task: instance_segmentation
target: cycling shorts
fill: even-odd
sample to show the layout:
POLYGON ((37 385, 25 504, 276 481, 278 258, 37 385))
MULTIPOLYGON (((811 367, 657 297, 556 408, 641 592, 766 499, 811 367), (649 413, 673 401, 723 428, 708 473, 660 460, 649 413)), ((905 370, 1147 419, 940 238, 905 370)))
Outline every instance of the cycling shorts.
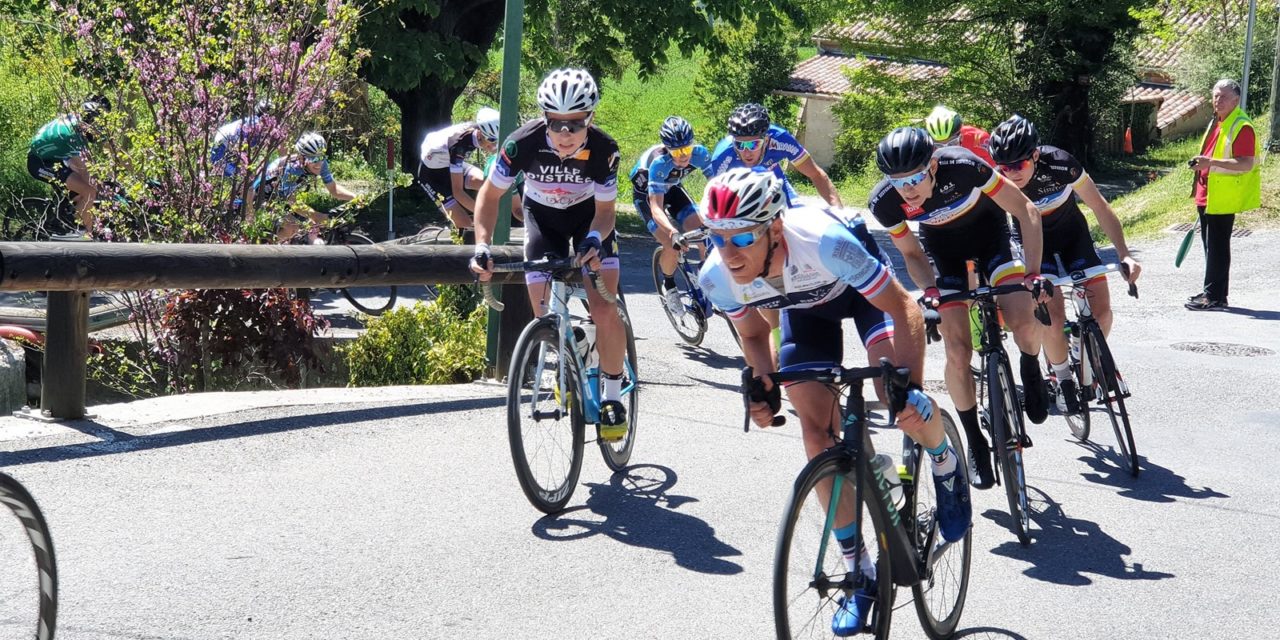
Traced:
MULTIPOLYGON (((936 228, 922 229, 921 240, 938 273, 937 287, 944 292, 969 291, 966 261, 973 260, 976 268, 992 285, 997 286, 1021 281, 1026 272, 1021 247, 1015 240, 1007 223, 1001 219, 995 222, 968 226, 958 232, 950 232, 936 228)), ((961 307, 967 305, 962 300, 942 305, 961 307)))
MULTIPOLYGON (((453 194, 451 172, 448 167, 438 168, 421 167, 420 172, 420 177, 423 188, 431 198, 438 202, 442 202, 444 207, 448 208, 453 206, 457 201, 453 194)), ((474 171, 478 175, 482 173, 480 169, 468 163, 463 164, 464 186, 466 177, 470 176, 474 171)))
POLYGON ((65 185, 68 178, 73 172, 69 165, 61 160, 45 160, 40 158, 34 153, 28 153, 27 168, 30 175, 39 180, 56 185, 65 185))
MULTIPOLYGON (((1059 276, 1068 274, 1060 273, 1055 255, 1059 256, 1067 272, 1085 269, 1103 264, 1096 251, 1087 221, 1082 214, 1075 212, 1067 212, 1075 214, 1062 219, 1051 228, 1044 228, 1041 273, 1059 276)), ((1015 220, 1015 237, 1020 243, 1021 237, 1020 229, 1015 220)), ((1105 275, 1101 275, 1097 277, 1105 280, 1105 275)))
MULTIPOLYGON (((524 256, 526 260, 536 260, 548 256, 555 258, 565 258, 585 240, 595 216, 595 202, 592 198, 562 210, 540 204, 529 199, 524 199, 525 225, 524 256)), ((619 270, 618 248, 615 231, 611 233, 601 241, 601 270, 619 270)), ((548 281, 548 273, 526 273, 526 284, 548 281)))
MULTIPOLYGON (((691 216, 696 215, 697 211, 696 207, 685 190, 681 187, 674 187, 664 194, 664 209, 678 230, 683 230, 685 221, 691 216)), ((648 193, 634 192, 633 197, 634 204, 637 212, 644 221, 651 235, 657 232, 658 226, 653 219, 649 204, 648 193)))

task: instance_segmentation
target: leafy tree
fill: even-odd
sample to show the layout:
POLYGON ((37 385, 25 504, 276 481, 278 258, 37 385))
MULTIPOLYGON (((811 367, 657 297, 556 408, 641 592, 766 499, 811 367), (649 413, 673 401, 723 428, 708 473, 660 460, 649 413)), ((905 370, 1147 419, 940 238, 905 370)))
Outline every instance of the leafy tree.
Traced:
POLYGON ((761 103, 767 107, 774 122, 788 122, 797 102, 793 97, 774 95, 773 90, 786 86, 797 57, 796 29, 786 22, 779 22, 772 28, 752 23, 745 24, 738 28, 721 27, 715 36, 726 45, 726 52, 702 67, 695 82, 695 87, 703 114, 722 130, 728 115, 739 105, 750 102, 761 103))
MULTIPOLYGON (((1177 63, 1175 79, 1179 86, 1199 95, 1207 96, 1218 79, 1229 78, 1242 81, 1248 2, 1203 2, 1212 18, 1203 28, 1186 39, 1177 63)), ((1274 26, 1277 22, 1277 7, 1273 2, 1258 3, 1251 57, 1249 84, 1247 91, 1248 110, 1255 114, 1263 112, 1269 103, 1276 42, 1274 26)), ((1180 34, 1173 32, 1167 36, 1176 39, 1180 34)))

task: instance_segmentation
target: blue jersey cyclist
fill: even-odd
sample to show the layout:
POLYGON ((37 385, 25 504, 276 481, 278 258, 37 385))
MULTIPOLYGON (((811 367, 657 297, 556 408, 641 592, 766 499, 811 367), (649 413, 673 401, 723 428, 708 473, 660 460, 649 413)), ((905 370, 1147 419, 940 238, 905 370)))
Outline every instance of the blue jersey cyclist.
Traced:
POLYGON ((843 204, 830 178, 792 134, 782 127, 772 124, 767 109, 760 104, 748 103, 736 108, 727 119, 728 135, 712 150, 711 175, 718 175, 734 167, 763 167, 772 171, 783 180, 783 187, 790 203, 795 202, 798 195, 785 178, 784 165, 788 164, 811 181, 824 201, 836 208, 842 208, 843 204))
POLYGON ((321 179, 331 197, 343 201, 351 201, 356 195, 343 187, 334 180, 325 155, 327 144, 323 136, 315 132, 309 132, 302 135, 295 144, 295 153, 279 157, 270 163, 264 176, 255 181, 254 188, 259 202, 272 198, 278 198, 288 202, 291 214, 284 216, 277 238, 285 241, 298 233, 300 222, 306 219, 317 225, 327 220, 327 216, 305 206, 293 206, 297 195, 316 176, 321 179))
POLYGON ((658 240, 661 250, 659 264, 664 276, 661 295, 671 313, 681 313, 683 309, 678 289, 674 277, 678 256, 672 240, 681 232, 693 230, 699 226, 695 205, 682 185, 683 179, 695 171, 700 171, 709 177, 710 153, 705 146, 694 143, 693 127, 683 118, 671 115, 663 123, 659 133, 662 144, 655 145, 644 152, 630 173, 633 190, 633 201, 639 215, 644 219, 651 234, 658 240))
POLYGON ((216 130, 210 152, 210 161, 223 177, 232 178, 238 174, 240 165, 249 162, 248 152, 261 144, 265 127, 263 119, 267 112, 268 104, 264 99, 255 105, 253 114, 224 124, 216 130))
MULTIPOLYGON (((935 403, 921 389, 925 348, 923 319, 919 306, 893 277, 890 267, 860 218, 842 216, 825 207, 787 207, 780 180, 769 171, 736 168, 714 178, 707 186, 700 213, 715 248, 700 272, 700 285, 714 304, 729 315, 740 335, 743 355, 754 372, 774 371, 769 342, 769 325, 754 309, 781 309, 782 341, 779 357, 781 370, 828 369, 843 361, 842 319, 853 318, 872 364, 882 357, 910 369, 912 384, 905 407, 898 413, 898 426, 931 453, 941 535, 948 541, 961 540, 970 526, 971 512, 966 474, 946 437, 935 403)), ((838 509, 833 529, 851 575, 862 575, 852 598, 841 600, 832 622, 832 632, 840 637, 859 633, 868 619, 875 600, 875 562, 860 543, 853 504, 842 504, 838 509)), ((801 421, 806 454, 810 459, 834 445, 838 396, 823 384, 808 382, 789 385, 786 392, 801 421)), ((763 428, 780 409, 781 391, 763 378, 768 401, 751 403, 751 418, 763 428)))

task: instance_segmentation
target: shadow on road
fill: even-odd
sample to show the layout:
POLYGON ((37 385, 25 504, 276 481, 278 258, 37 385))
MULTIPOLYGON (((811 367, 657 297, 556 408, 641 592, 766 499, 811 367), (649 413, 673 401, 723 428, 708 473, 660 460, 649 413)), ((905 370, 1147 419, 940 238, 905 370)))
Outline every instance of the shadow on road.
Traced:
POLYGON ((319 413, 296 415, 149 435, 137 436, 99 424, 91 420, 68 421, 61 424, 102 440, 94 443, 56 446, 12 452, 0 453, 0 467, 37 463, 62 461, 145 450, 194 444, 320 427, 382 421, 392 418, 497 407, 505 405, 505 397, 490 397, 388 406, 379 406, 341 411, 328 411, 323 407, 316 408, 319 413))
POLYGON ((1258 310, 1240 307, 1230 307, 1221 311, 1225 313, 1246 316, 1256 320, 1273 321, 1280 320, 1280 311, 1266 310, 1258 310))
POLYGON ((716 369, 742 369, 743 361, 740 355, 726 355, 715 352, 703 347, 695 347, 683 344, 677 346, 689 360, 701 363, 716 369))
MULTIPOLYGON (((1155 580, 1173 578, 1173 574, 1149 571, 1140 563, 1130 563, 1124 557, 1132 553, 1132 549, 1106 533, 1094 522, 1068 516, 1059 504, 1042 491, 1029 485, 1028 494, 1031 511, 1033 544, 1024 549, 1009 532, 1008 540, 992 550, 994 554, 1026 562, 1032 565, 1023 571, 1024 575, 1044 582, 1072 586, 1091 585, 1093 581, 1086 573, 1122 580, 1155 580)), ((989 510, 982 515, 1008 531, 1012 520, 1006 511, 989 510)))
POLYGON ((672 469, 657 465, 636 465, 613 475, 608 484, 584 483, 591 491, 585 505, 539 519, 532 527, 532 532, 541 539, 553 541, 572 541, 603 534, 625 544, 669 553, 677 565, 696 572, 723 575, 733 575, 744 571, 741 566, 724 558, 741 555, 740 551, 716 538, 714 529, 702 520, 675 510, 698 499, 688 496, 673 495, 668 492, 676 483, 677 475, 672 469))
POLYGON ((1173 502, 1178 498, 1206 499, 1211 498, 1228 498, 1229 496, 1207 487, 1199 488, 1190 486, 1184 478, 1168 468, 1154 464, 1146 457, 1139 455, 1141 476, 1133 478, 1127 470, 1117 465, 1118 455, 1111 447, 1105 447, 1096 443, 1075 441, 1078 446, 1093 454, 1078 459, 1090 466, 1092 471, 1081 473, 1082 477, 1093 483, 1119 489, 1120 496, 1148 502, 1166 503, 1173 502))
POLYGON ((724 383, 701 379, 691 376, 686 376, 691 380, 695 381, 701 385, 732 392, 735 394, 741 394, 741 386, 738 384, 734 384, 724 383))
POLYGON ((976 627, 968 629, 958 630, 952 638, 956 640, 965 639, 992 640, 1027 640, 1026 637, 1015 632, 999 628, 991 627, 976 627))

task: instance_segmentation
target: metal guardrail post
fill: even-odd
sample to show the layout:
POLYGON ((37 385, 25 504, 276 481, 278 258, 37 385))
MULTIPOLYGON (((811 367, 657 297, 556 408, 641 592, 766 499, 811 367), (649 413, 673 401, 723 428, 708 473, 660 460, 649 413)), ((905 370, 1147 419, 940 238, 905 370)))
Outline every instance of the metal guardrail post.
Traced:
POLYGON ((88 348, 89 293, 84 291, 56 291, 47 293, 47 330, 42 375, 41 412, 55 419, 80 419, 86 415, 86 380, 88 348))

